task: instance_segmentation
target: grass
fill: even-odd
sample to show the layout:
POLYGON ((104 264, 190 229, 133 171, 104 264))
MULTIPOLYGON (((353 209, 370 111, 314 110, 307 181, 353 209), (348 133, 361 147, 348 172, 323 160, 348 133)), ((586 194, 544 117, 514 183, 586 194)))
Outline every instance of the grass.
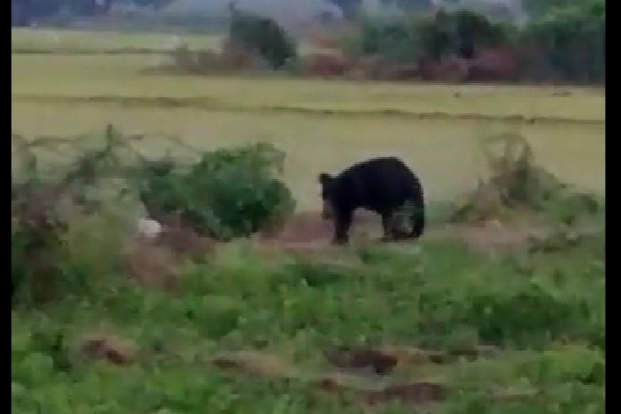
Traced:
POLYGON ((153 65, 154 57, 134 56, 66 56, 16 55, 12 62, 13 129, 32 135, 44 133, 75 134, 100 128, 109 121, 134 132, 166 132, 179 136, 192 145, 207 147, 264 139, 284 148, 289 154, 289 180, 303 207, 317 208, 315 177, 320 170, 336 170, 358 159, 382 152, 400 154, 418 170, 428 184, 431 197, 445 199, 469 188, 481 169, 478 165, 475 136, 489 130, 521 129, 531 141, 539 158, 564 179, 581 186, 601 191, 604 184, 604 96, 595 89, 561 89, 528 87, 368 84, 272 79, 253 79, 141 75, 141 70, 153 65), (31 113, 37 113, 38 123, 31 123, 31 113), (451 163, 460 173, 443 167, 451 163), (42 67, 46 68, 46 76, 40 76, 42 67))
POLYGON ((22 100, 53 99, 62 100, 69 97, 92 98, 98 97, 123 98, 165 98, 179 100, 181 105, 191 99, 187 105, 235 108, 273 107, 314 110, 375 112, 382 113, 388 111, 419 114, 438 113, 454 115, 477 114, 493 117, 508 117, 512 116, 553 118, 567 121, 578 120, 603 123, 605 99, 600 90, 588 89, 546 88, 503 86, 463 86, 379 84, 368 83, 363 88, 357 82, 336 82, 304 81, 293 79, 245 79, 220 77, 140 75, 140 71, 157 64, 154 57, 130 56, 35 56, 15 56, 12 62, 13 99, 22 100), (37 76, 40 66, 45 66, 48 77, 37 76))
MULTIPOLYGON (((44 133, 62 136, 100 130, 104 122, 111 122, 132 133, 157 133, 162 132, 183 138, 185 142, 200 148, 212 148, 225 145, 233 145, 256 140, 265 140, 273 143, 287 152, 286 177, 303 210, 318 209, 319 203, 316 176, 321 171, 337 171, 349 163, 378 154, 399 154, 420 173, 433 200, 446 200, 474 186, 477 175, 484 173, 475 137, 484 132, 504 129, 503 123, 475 122, 451 122, 435 120, 417 121, 379 117, 357 118, 311 116, 296 114, 237 113, 191 109, 142 108, 138 107, 120 108, 111 105, 41 104, 19 102, 13 104, 12 120, 14 129, 31 136, 44 133), (31 113, 37 113, 37 123, 31 123, 31 113)), ((538 158, 564 179, 585 188, 600 191, 604 189, 604 127, 578 125, 568 128, 563 126, 539 124, 519 127, 533 145, 538 158), (586 139, 590 145, 583 146, 586 139)))
MULTIPOLYGON (((51 412, 93 410, 104 413, 164 411, 198 413, 208 409, 220 412, 314 413, 361 412, 372 391, 383 386, 428 381, 450 388, 451 396, 436 411, 442 413, 604 413, 602 345, 605 283, 595 257, 584 253, 562 262, 527 270, 537 259, 550 263, 550 257, 527 258, 522 271, 511 258, 491 260, 449 243, 424 242, 418 255, 387 250, 341 251, 338 255, 349 264, 311 263, 281 256, 267 260, 238 244, 223 250, 210 265, 188 271, 182 292, 173 297, 137 289, 113 278, 89 301, 68 299, 37 312, 23 311, 12 313, 13 381, 12 393, 14 412, 51 412), (338 345, 402 349, 393 353, 403 356, 393 373, 379 377, 364 373, 362 365, 340 370, 322 356, 338 345), (127 365, 116 366, 85 361, 80 350, 84 335, 129 339, 136 351, 126 351, 127 365), (481 344, 498 346, 496 356, 436 363, 406 357, 427 349, 445 351, 470 349, 481 344), (342 398, 312 386, 320 378, 332 378, 348 390, 342 398), (56 354, 45 347, 43 339, 61 333, 67 342, 56 354), (56 366, 66 357, 70 361, 67 369, 56 366)), ((390 407, 366 408, 364 412, 412 413, 412 402, 392 403, 390 407)), ((373 367, 373 360, 358 364, 373 367)))
MULTIPOLYGON (((184 45, 191 50, 201 50, 218 49, 221 44, 221 37, 216 35, 181 34, 127 33, 120 33, 112 31, 96 31, 92 32, 79 30, 45 29, 36 30, 19 28, 11 28, 12 37, 11 44, 13 54, 76 55, 120 55, 133 54, 144 55, 165 53, 177 46, 184 45)), ((301 47, 305 50, 312 51, 318 48, 301 40, 301 47)))
POLYGON ((220 44, 217 36, 182 35, 138 33, 93 32, 74 30, 44 29, 38 30, 13 28, 11 44, 13 53, 72 54, 89 54, 110 53, 121 51, 139 53, 162 53, 182 43, 191 48, 215 48, 220 44))
MULTIPOLYGON (((180 290, 171 295, 132 284, 108 263, 121 242, 108 240, 113 224, 96 218, 89 237, 72 240, 87 293, 37 307, 19 306, 12 311, 12 404, 14 413, 205 413, 400 413, 423 412, 411 385, 405 393, 390 386, 426 381, 449 395, 433 408, 437 413, 604 414, 605 319, 603 234, 598 216, 596 238, 563 244, 550 252, 525 242, 508 251, 475 251, 453 237, 423 237, 418 246, 356 245, 347 249, 321 246, 312 251, 291 252, 285 245, 268 250, 246 240, 218 246, 206 264, 182 267, 180 290), (342 345, 383 354, 398 361, 396 368, 382 376, 368 373, 383 358, 337 358, 334 348, 342 345), (483 346, 493 347, 493 354, 431 362, 430 352, 453 354, 483 346)), ((448 200, 473 187, 484 168, 475 137, 490 131, 517 130, 530 141, 538 161, 563 180, 598 193, 604 191, 604 94, 596 90, 540 87, 407 85, 268 79, 247 79, 145 75, 143 70, 159 63, 162 57, 137 54, 76 56, 56 51, 163 47, 163 36, 66 32, 61 47, 42 44, 40 31, 13 31, 12 130, 28 135, 74 136, 113 123, 129 133, 168 133, 201 150, 259 140, 268 140, 287 152, 286 179, 303 211, 320 207, 316 177, 320 171, 336 171, 357 160, 379 154, 398 154, 420 174, 432 202, 448 200), (52 51, 47 55, 15 53, 27 49, 52 51)), ((164 141, 150 143, 148 150, 162 150, 164 141)))

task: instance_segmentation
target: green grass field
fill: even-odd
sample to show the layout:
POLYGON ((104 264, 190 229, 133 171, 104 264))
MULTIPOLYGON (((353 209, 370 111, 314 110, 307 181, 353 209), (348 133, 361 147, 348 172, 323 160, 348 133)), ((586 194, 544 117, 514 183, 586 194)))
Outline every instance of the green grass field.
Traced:
MULTIPOLYGON (((58 302, 34 306, 20 304, 12 311, 12 400, 14 413, 236 413, 297 414, 434 412, 444 414, 597 414, 605 412, 605 288, 602 215, 596 217, 597 234, 557 243, 547 236, 545 248, 524 239, 507 250, 472 247, 495 237, 484 228, 468 230, 465 244, 451 236, 422 238, 418 245, 392 246, 366 242, 349 247, 314 246, 301 251, 278 245, 265 249, 248 240, 218 246, 206 264, 189 264, 178 269, 179 287, 173 295, 140 287, 120 275, 116 254, 123 241, 112 223, 93 218, 95 229, 71 240, 69 292, 58 302), (395 367, 381 374, 372 373, 388 360, 395 367), (350 351, 333 351, 338 346, 351 347, 350 351)), ((264 140, 287 152, 285 178, 302 210, 316 211, 320 205, 317 174, 322 171, 335 172, 365 157, 392 154, 402 157, 421 177, 431 201, 449 201, 473 188, 485 169, 477 138, 490 133, 516 131, 528 139, 539 163, 568 183, 599 194, 605 190, 605 94, 599 89, 542 87, 362 83, 259 77, 255 78, 175 76, 145 73, 165 60, 165 36, 16 30, 12 32, 12 131, 28 136, 71 136, 100 131, 110 123, 129 133, 170 134, 201 150, 264 140), (122 55, 104 51, 139 49, 122 55)), ((194 47, 215 44, 214 38, 183 38, 194 47)), ((511 235, 513 228, 498 228, 494 234, 511 235)), ((164 143, 149 144, 147 150, 160 151, 164 143)))

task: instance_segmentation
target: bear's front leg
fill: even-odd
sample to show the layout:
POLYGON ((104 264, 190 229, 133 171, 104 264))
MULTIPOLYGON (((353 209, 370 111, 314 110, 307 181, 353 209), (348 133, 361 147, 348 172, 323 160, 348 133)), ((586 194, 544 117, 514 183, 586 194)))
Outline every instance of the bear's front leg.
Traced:
POLYGON ((349 211, 350 212, 340 212, 334 216, 334 229, 333 244, 344 245, 342 244, 347 244, 349 240, 348 235, 349 230, 351 226, 353 216, 353 212, 349 211))

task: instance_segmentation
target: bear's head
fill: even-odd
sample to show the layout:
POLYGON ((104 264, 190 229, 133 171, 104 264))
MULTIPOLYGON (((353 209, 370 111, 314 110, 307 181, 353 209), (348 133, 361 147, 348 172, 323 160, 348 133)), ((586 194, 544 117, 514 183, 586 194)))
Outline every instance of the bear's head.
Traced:
POLYGON ((332 198, 334 179, 330 174, 323 172, 319 174, 318 178, 321 188, 322 208, 322 212, 321 214, 323 219, 329 219, 333 218, 334 214, 333 197, 332 198))

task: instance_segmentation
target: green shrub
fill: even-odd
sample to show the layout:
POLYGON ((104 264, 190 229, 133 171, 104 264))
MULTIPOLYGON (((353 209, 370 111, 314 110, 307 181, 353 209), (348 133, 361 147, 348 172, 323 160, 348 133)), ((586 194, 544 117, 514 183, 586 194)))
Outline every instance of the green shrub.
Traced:
POLYGON ((359 34, 357 36, 346 39, 344 45, 347 52, 355 56, 379 56, 392 62, 401 63, 413 63, 417 61, 418 57, 418 35, 415 29, 415 26, 411 20, 398 21, 374 19, 367 18, 362 22, 359 34))
POLYGON ((448 219, 453 222, 483 221, 493 219, 506 219, 521 214, 542 214, 565 224, 573 224, 580 218, 593 216, 602 212, 602 204, 594 195, 575 191, 571 186, 562 182, 554 175, 538 164, 530 144, 523 136, 512 133, 504 133, 482 137, 481 148, 488 167, 489 176, 479 180, 477 187, 460 202, 448 219))
POLYGON ((289 190, 276 176, 283 171, 284 154, 268 144, 260 143, 252 145, 203 153, 198 162, 184 168, 175 168, 170 161, 161 160, 148 164, 141 192, 141 197, 150 214, 156 218, 169 215, 177 215, 183 221, 194 227, 203 234, 219 239, 247 236, 278 222, 294 209, 294 201, 289 190))
POLYGON ((282 172, 284 154, 266 143, 203 153, 196 163, 183 163, 171 156, 146 160, 131 147, 133 139, 110 127, 105 133, 77 139, 42 138, 28 142, 19 136, 13 136, 12 217, 11 249, 12 265, 12 297, 15 303, 29 303, 53 300, 73 295, 94 294, 102 280, 121 272, 121 260, 123 243, 134 229, 139 197, 127 197, 140 192, 150 213, 157 218, 178 214, 184 223, 216 238, 223 239, 250 235, 265 227, 277 225, 294 207, 294 201, 287 187, 276 177, 282 172))
POLYGON ((529 23, 523 32, 522 42, 529 48, 539 50, 537 58, 543 60, 561 80, 568 81, 594 82, 598 83, 605 82, 605 39, 606 17, 604 2, 590 2, 565 7, 552 9, 549 13, 529 23))
POLYGON ((466 9, 459 9, 454 11, 438 13, 437 15, 424 17, 418 22, 419 46, 425 58, 436 59, 446 55, 455 55, 466 58, 474 57, 475 49, 480 48, 503 46, 510 44, 511 34, 511 27, 505 23, 492 21, 483 15, 466 9))
POLYGON ((511 26, 505 23, 492 21, 481 14, 469 10, 459 9, 454 11, 422 16, 391 19, 366 18, 361 24, 359 32, 356 37, 348 39, 345 43, 348 52, 357 55, 376 55, 397 63, 416 63, 421 59, 438 59, 447 55, 456 55, 464 57, 472 57, 475 47, 482 48, 509 44, 512 38, 511 26))
POLYGON ((493 56, 478 53, 487 49, 496 49, 514 57, 514 71, 521 71, 522 78, 534 80, 572 81, 600 83, 605 81, 605 2, 596 0, 586 3, 552 8, 545 14, 534 19, 522 27, 510 22, 492 19, 477 11, 462 8, 421 15, 414 17, 409 16, 391 19, 365 18, 361 23, 357 32, 342 41, 344 52, 356 56, 378 56, 386 64, 421 64, 436 63, 448 56, 475 60, 480 56, 486 57, 479 64, 490 68, 501 67, 503 63, 493 56))
POLYGON ((114 207, 115 203, 103 203, 97 190, 105 180, 113 177, 112 171, 123 175, 121 156, 126 148, 113 128, 108 128, 103 136, 99 135, 94 141, 85 136, 77 146, 74 139, 42 138, 29 141, 18 135, 12 135, 13 172, 12 177, 12 231, 11 235, 12 279, 12 297, 16 303, 36 303, 59 299, 75 294, 80 295, 94 293, 96 280, 107 272, 115 261, 109 254, 118 253, 119 237, 117 230, 113 209, 104 209, 104 204, 114 207), (96 213, 99 221, 85 233, 79 229, 96 213), (67 159, 58 160, 58 153, 64 154, 67 159))
POLYGON ((262 17, 243 11, 234 10, 233 15, 228 34, 228 41, 245 49, 250 52, 257 53, 270 65, 272 69, 279 69, 286 65, 289 61, 297 57, 297 53, 296 46, 292 38, 286 33, 284 29, 271 19, 262 17))

